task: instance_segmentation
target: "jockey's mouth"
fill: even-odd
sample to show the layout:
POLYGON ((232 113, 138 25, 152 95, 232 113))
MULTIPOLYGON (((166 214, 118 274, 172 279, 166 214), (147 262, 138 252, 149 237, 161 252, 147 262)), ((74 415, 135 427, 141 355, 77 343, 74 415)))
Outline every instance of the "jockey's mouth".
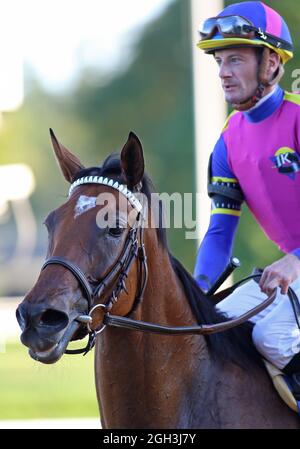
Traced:
POLYGON ((237 85, 223 85, 223 89, 227 91, 228 90, 232 89, 237 88, 237 85))

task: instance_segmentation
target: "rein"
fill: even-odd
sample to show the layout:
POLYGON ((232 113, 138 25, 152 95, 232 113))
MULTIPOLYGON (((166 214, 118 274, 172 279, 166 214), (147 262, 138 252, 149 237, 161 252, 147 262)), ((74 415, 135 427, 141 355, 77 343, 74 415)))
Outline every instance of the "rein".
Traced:
MULTIPOLYGON (((275 289, 270 296, 260 304, 239 317, 221 323, 213 324, 207 324, 192 326, 180 326, 176 327, 157 325, 157 324, 134 320, 129 318, 106 314, 103 321, 105 325, 115 327, 139 331, 156 333, 161 334, 179 335, 186 334, 195 334, 206 335, 225 331, 244 323, 270 305, 275 300, 277 291, 275 289)), ((251 275, 241 280, 225 291, 230 290, 230 294, 232 292, 244 282, 253 279, 260 279, 261 275, 251 275)), ((218 295, 222 295, 221 291, 218 295)))
MULTIPOLYGON (((276 299, 276 289, 259 305, 239 317, 221 323, 190 326, 179 326, 177 327, 167 326, 135 320, 130 318, 112 315, 109 312, 118 299, 118 296, 122 290, 126 291, 125 280, 133 262, 137 256, 140 263, 140 269, 139 271, 142 276, 142 280, 135 299, 134 305, 130 313, 132 313, 141 300, 143 296, 147 281, 148 274, 147 263, 143 238, 143 227, 138 227, 139 220, 137 223, 129 232, 125 242, 124 249, 120 258, 108 273, 93 290, 90 285, 85 275, 78 266, 63 258, 59 257, 53 257, 48 259, 44 264, 42 268, 43 269, 52 264, 58 264, 63 266, 72 272, 85 292, 88 303, 88 315, 79 315, 76 320, 87 325, 89 337, 88 343, 85 348, 73 350, 66 350, 65 354, 75 354, 86 353, 93 348, 97 334, 101 333, 107 326, 115 327, 132 330, 160 334, 178 335, 195 334, 206 335, 225 331, 242 324, 267 307, 276 299), (94 298, 99 299, 104 289, 115 276, 119 268, 119 276, 115 287, 106 303, 100 303, 93 306, 94 298), (92 315, 95 310, 100 307, 104 309, 104 317, 103 322, 100 327, 96 330, 91 329, 92 315), (137 237, 138 229, 140 232, 139 247, 137 237)), ((255 274, 244 278, 230 287, 210 297, 213 301, 215 297, 222 298, 224 293, 229 294, 245 282, 252 279, 260 279, 261 274, 255 274)), ((290 287, 288 294, 291 300, 295 294, 290 287)))

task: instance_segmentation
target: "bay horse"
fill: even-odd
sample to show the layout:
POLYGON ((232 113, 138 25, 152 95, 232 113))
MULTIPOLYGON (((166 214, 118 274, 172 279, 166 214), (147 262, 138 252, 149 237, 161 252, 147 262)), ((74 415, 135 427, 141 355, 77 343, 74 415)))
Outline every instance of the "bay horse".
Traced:
POLYGON ((88 350, 95 341, 95 381, 101 419, 102 428, 202 429, 261 428, 299 428, 299 417, 285 405, 276 393, 251 340, 251 328, 249 322, 219 334, 198 335, 166 335, 109 327, 103 324, 104 312, 109 311, 116 316, 169 326, 221 323, 227 320, 215 308, 185 268, 171 254, 167 247, 166 231, 159 218, 154 217, 155 226, 144 226, 140 216, 144 211, 138 193, 147 198, 148 218, 153 216, 151 197, 154 190, 151 180, 145 172, 142 146, 137 136, 131 132, 119 155, 110 155, 100 167, 85 168, 77 157, 64 147, 50 129, 54 151, 64 177, 71 185, 69 197, 65 203, 49 214, 45 222, 49 235, 47 258, 36 283, 17 309, 17 318, 22 330, 21 342, 29 348, 29 356, 43 363, 54 363, 63 356, 69 341, 83 338, 89 329, 93 341, 89 343, 88 350), (114 216, 115 224, 105 226, 101 220, 109 214, 114 216), (97 201, 101 197, 108 201, 97 201))

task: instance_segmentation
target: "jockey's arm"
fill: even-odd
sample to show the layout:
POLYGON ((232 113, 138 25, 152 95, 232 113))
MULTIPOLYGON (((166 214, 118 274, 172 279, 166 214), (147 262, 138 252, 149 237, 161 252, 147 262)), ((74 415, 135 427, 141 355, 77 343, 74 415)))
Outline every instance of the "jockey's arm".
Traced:
POLYGON ((211 217, 209 227, 201 244, 198 253, 194 273, 194 277, 202 290, 207 291, 214 283, 225 269, 229 261, 231 255, 234 238, 239 220, 239 217, 231 215, 221 214, 213 214, 211 217))
POLYGON ((208 175, 208 194, 212 198, 211 217, 208 230, 200 246, 198 253, 194 272, 194 276, 201 288, 205 291, 213 284, 224 270, 229 261, 231 254, 233 243, 241 212, 241 204, 243 200, 243 195, 237 180, 231 170, 227 160, 227 151, 222 135, 216 145, 210 160, 208 175))

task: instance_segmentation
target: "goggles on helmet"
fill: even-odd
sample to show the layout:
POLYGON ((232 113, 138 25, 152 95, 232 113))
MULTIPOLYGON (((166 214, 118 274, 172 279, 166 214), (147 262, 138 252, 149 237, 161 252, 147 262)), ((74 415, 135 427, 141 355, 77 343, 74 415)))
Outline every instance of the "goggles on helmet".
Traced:
POLYGON ((284 40, 267 33, 260 28, 256 28, 248 19, 238 15, 234 15, 232 16, 222 16, 210 18, 204 21, 200 26, 198 30, 202 41, 209 39, 218 31, 225 38, 231 38, 238 37, 248 39, 252 39, 257 38, 277 48, 288 50, 293 50, 293 46, 284 40))

